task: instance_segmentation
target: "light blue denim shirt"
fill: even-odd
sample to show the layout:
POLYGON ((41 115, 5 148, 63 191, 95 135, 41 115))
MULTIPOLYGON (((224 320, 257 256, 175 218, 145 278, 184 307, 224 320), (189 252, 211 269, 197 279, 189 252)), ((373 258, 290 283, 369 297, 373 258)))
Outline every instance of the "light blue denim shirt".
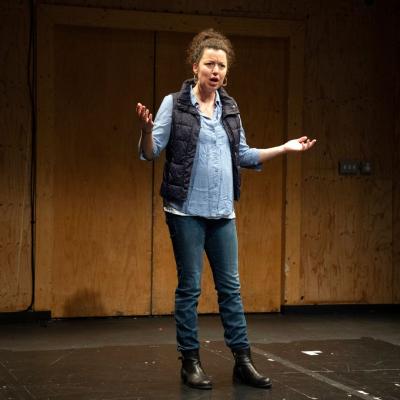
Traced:
MULTIPOLYGON (((234 200, 232 162, 229 141, 221 120, 222 108, 218 92, 216 92, 216 101, 213 115, 211 119, 201 112, 192 88, 191 93, 192 104, 197 108, 200 116, 201 125, 187 198, 182 204, 172 203, 164 203, 165 210, 183 215, 199 216, 209 218, 234 218, 234 200)), ((154 121, 153 131, 153 158, 158 157, 162 150, 167 146, 170 134, 172 118, 173 100, 172 95, 168 95, 163 100, 154 121)), ((251 148, 247 145, 243 128, 241 126, 239 150, 239 158, 240 166, 255 167, 260 165, 259 149, 251 148)), ((142 153, 140 159, 145 159, 142 153)))

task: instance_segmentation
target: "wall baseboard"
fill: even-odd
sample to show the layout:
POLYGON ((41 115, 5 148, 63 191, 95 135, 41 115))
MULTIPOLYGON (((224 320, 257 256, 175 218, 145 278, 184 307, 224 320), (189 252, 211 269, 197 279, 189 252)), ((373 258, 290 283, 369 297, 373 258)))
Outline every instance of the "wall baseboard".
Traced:
POLYGON ((296 313, 309 314, 323 314, 336 313, 340 314, 351 313, 395 313, 395 312, 400 314, 400 304, 324 304, 322 305, 286 305, 281 307, 281 313, 284 314, 296 313))
POLYGON ((23 311, 19 312, 0 312, 0 323, 16 322, 20 322, 47 321, 51 320, 51 311, 23 311))

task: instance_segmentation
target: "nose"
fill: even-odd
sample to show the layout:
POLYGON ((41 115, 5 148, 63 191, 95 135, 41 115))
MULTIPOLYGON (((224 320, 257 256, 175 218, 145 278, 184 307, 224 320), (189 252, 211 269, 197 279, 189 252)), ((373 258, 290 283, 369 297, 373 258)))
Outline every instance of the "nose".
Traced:
POLYGON ((212 70, 212 74, 214 75, 218 75, 219 73, 219 68, 218 66, 214 66, 212 70))

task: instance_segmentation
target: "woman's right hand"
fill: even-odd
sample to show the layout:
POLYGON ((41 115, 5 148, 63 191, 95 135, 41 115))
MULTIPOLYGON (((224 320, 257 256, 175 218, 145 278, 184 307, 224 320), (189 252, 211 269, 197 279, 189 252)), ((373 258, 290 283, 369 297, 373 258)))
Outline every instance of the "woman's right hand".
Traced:
POLYGON ((136 111, 140 122, 140 127, 143 133, 149 134, 152 132, 153 126, 154 124, 152 119, 152 115, 147 107, 140 103, 137 103, 136 107, 136 111))

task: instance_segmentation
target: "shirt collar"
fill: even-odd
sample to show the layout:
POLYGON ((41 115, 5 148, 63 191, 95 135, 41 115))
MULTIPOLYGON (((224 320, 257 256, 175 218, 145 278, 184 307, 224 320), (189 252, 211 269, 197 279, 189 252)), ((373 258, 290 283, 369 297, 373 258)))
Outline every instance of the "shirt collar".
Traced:
MULTIPOLYGON (((191 88, 190 92, 192 105, 196 107, 197 108, 199 104, 198 103, 197 99, 194 93, 194 88, 192 85, 191 88)), ((220 96, 218 90, 216 90, 215 104, 219 107, 220 106, 221 106, 220 96)))

